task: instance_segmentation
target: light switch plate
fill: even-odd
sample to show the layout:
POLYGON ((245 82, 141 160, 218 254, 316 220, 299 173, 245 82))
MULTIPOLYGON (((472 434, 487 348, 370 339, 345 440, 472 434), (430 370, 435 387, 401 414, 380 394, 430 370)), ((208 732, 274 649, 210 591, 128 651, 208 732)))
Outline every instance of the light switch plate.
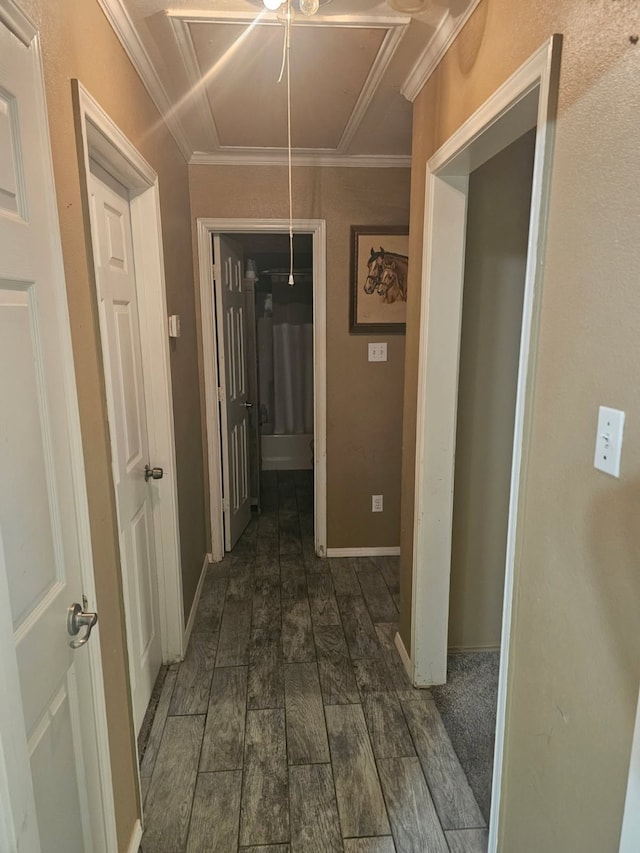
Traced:
POLYGON ((601 406, 599 411, 594 462, 595 468, 616 477, 620 477, 620 465, 625 415, 623 411, 601 406))
POLYGON ((387 362, 387 344, 382 342, 378 343, 368 343, 368 362, 387 362))
POLYGON ((174 338, 180 337, 180 315, 174 315, 176 314, 168 316, 169 337, 174 338))

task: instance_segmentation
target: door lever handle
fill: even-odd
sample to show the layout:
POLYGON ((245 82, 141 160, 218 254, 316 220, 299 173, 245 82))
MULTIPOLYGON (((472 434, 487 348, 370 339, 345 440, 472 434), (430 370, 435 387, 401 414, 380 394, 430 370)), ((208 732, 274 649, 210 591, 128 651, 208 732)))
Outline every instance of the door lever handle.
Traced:
POLYGON ((244 406, 248 409, 253 407, 253 404, 254 403, 246 401, 248 402, 244 402, 244 406))
POLYGON ((98 620, 98 615, 94 612, 84 612, 82 605, 76 602, 69 607, 67 622, 67 628, 69 635, 74 636, 78 634, 83 626, 87 629, 85 634, 79 639, 70 641, 69 646, 75 650, 86 644, 89 639, 92 630, 98 620))
POLYGON ((150 479, 157 480, 162 479, 164 472, 162 467, 156 467, 152 468, 146 463, 144 473, 145 481, 149 481, 150 479))

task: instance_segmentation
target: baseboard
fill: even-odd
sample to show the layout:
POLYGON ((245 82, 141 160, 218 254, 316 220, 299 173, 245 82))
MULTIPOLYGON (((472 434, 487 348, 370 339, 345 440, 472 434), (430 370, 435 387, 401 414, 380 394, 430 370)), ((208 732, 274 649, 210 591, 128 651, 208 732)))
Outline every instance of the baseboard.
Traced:
POLYGON ((327 548, 326 557, 351 557, 400 556, 400 546, 394 546, 392 547, 337 548, 327 548))
POLYGON ((212 554, 205 554, 202 568, 197 587, 194 596, 188 620, 185 628, 184 641, 185 654, 187 648, 195 620, 197 609, 199 602, 206 577, 208 567, 213 561, 212 554))
POLYGON ((395 644, 406 672, 412 684, 413 682, 413 669, 411 661, 399 632, 397 632, 394 639, 395 644))
POLYGON ((487 645, 459 646, 448 646, 448 654, 468 653, 475 652, 500 652, 500 645, 492 644, 487 645))
POLYGON ((142 826, 140 821, 138 818, 134 826, 129 844, 127 849, 127 853, 138 853, 143 833, 142 826))

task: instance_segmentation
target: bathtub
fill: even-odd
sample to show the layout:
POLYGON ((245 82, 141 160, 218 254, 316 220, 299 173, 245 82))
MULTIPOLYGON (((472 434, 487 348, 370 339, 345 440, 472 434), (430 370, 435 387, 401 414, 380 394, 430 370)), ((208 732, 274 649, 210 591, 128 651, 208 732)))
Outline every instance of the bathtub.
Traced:
POLYGON ((313 468, 313 434, 286 435, 262 434, 261 441, 262 470, 309 470, 313 468))

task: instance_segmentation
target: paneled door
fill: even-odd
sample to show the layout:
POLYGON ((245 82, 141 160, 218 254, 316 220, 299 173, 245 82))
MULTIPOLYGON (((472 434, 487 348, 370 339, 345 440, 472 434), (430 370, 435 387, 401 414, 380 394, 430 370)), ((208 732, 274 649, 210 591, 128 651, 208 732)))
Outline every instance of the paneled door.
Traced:
POLYGON ((98 165, 92 162, 89 182, 94 258, 100 313, 101 334, 112 451, 112 464, 120 540, 120 553, 123 576, 128 650, 136 732, 139 732, 161 663, 162 653, 159 614, 158 580, 153 522, 154 476, 161 477, 161 469, 151 470, 144 398, 144 383, 128 191, 98 165))
POLYGON ((218 348, 220 417, 222 444, 223 503, 225 550, 231 551, 251 519, 251 505, 249 482, 249 428, 248 409, 252 404, 247 397, 247 383, 245 329, 245 305, 243 291, 243 255, 241 247, 226 235, 214 235, 214 264, 215 302, 218 348))
MULTIPOLYGON (((98 630, 83 644, 73 649, 69 642, 85 638, 88 626, 72 638, 68 631, 69 607, 74 603, 86 611, 95 609, 86 495, 70 331, 37 35, 30 39, 28 21, 19 30, 22 42, 2 24, 8 4, 0 0, 0 847, 1 851, 92 853, 114 850, 112 801, 98 630)), ((9 6, 6 20, 15 22, 21 12, 9 6)))

